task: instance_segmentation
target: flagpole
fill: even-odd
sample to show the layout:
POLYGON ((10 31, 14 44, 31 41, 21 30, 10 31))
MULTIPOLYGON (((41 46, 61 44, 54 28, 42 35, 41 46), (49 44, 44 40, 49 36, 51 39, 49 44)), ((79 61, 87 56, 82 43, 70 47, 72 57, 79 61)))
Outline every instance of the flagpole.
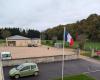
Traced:
POLYGON ((63 80, 64 76, 64 51, 65 39, 65 27, 64 27, 63 40, 63 49, 62 62, 62 80, 63 80))

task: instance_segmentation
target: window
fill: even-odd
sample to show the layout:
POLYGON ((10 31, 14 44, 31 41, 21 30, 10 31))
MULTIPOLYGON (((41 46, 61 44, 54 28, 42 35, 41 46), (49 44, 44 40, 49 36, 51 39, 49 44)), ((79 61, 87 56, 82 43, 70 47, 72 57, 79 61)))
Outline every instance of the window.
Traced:
POLYGON ((27 67, 24 67, 20 70, 22 71, 26 70, 30 70, 30 66, 25 66, 27 67))
POLYGON ((31 65, 31 69, 37 68, 36 67, 36 65, 31 65))
POLYGON ((21 65, 20 65, 15 69, 20 70, 23 68, 23 64, 21 65))
POLYGON ((11 54, 3 54, 2 57, 5 58, 7 57, 11 57, 11 54))

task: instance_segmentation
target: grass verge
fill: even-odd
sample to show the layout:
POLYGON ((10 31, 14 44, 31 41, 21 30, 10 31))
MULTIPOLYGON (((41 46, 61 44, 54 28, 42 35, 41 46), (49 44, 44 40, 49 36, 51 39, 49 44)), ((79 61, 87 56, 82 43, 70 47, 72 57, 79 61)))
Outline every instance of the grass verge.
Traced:
MULTIPOLYGON (((65 75, 64 80, 95 80, 95 79, 91 77, 84 74, 80 74, 78 75, 66 76, 65 75)), ((61 80, 61 78, 57 79, 53 79, 56 80, 61 80)))

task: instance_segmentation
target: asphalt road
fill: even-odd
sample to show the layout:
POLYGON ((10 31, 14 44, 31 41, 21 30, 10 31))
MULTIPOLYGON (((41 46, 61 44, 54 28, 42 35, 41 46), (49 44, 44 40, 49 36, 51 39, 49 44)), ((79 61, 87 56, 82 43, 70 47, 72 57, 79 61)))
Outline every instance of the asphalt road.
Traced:
MULTIPOLYGON (((38 75, 37 77, 35 76, 24 77, 17 80, 51 80, 58 77, 61 77, 61 62, 54 62, 50 63, 42 63, 38 64, 40 71, 39 77, 38 75)), ((71 61, 65 61, 64 75, 77 74, 84 72, 91 71, 100 70, 100 65, 99 64, 95 64, 87 61, 81 60, 75 60, 71 61)), ((13 67, 5 67, 3 68, 4 70, 4 74, 5 80, 11 80, 8 75, 9 70, 13 67)), ((97 79, 95 80, 100 80, 100 71, 97 72, 89 73, 87 74, 91 76, 95 78, 97 79)))

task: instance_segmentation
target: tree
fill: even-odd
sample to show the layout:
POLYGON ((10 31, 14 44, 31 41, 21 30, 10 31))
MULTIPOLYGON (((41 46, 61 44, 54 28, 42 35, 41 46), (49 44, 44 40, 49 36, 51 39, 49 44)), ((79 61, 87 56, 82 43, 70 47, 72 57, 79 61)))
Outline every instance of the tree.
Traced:
POLYGON ((86 42, 87 38, 88 37, 84 34, 80 34, 78 37, 78 44, 80 49, 84 49, 84 46, 86 42))
POLYGON ((32 38, 40 38, 40 32, 36 30, 31 30, 30 28, 27 32, 27 37, 32 38))
POLYGON ((1 33, 1 35, 4 39, 10 36, 11 35, 10 31, 6 30, 2 30, 1 33))

